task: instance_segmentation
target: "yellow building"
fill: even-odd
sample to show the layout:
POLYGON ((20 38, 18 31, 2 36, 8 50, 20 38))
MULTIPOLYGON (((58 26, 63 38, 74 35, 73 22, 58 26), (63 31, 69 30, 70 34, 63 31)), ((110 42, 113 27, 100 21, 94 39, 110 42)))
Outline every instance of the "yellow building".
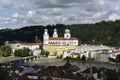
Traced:
POLYGON ((49 55, 55 55, 59 56, 63 54, 64 51, 76 49, 76 47, 78 44, 78 39, 74 37, 71 37, 70 30, 68 29, 65 30, 64 37, 58 37, 58 34, 56 29, 54 29, 53 37, 49 37, 48 31, 46 28, 43 35, 43 49, 49 52, 49 55))

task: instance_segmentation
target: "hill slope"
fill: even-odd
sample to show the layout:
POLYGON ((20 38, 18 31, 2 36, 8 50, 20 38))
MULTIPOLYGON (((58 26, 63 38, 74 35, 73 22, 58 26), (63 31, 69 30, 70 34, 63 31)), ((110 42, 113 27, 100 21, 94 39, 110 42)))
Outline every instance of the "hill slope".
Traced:
POLYGON ((65 25, 61 24, 53 25, 49 26, 51 25, 43 26, 33 26, 25 27, 18 29, 4 29, 0 30, 0 42, 2 45, 3 41, 10 40, 16 40, 29 41, 29 42, 33 41, 35 36, 37 35, 39 39, 40 38, 42 40, 44 29, 47 28, 49 32, 50 36, 52 36, 53 30, 55 27, 58 31, 59 36, 63 36, 64 32, 65 29, 67 28, 71 30, 72 36, 74 36, 78 38, 80 42, 81 43, 98 44, 103 44, 113 46, 120 46, 120 20, 118 20, 114 22, 110 21, 107 22, 103 21, 98 23, 92 24, 81 24, 65 25))

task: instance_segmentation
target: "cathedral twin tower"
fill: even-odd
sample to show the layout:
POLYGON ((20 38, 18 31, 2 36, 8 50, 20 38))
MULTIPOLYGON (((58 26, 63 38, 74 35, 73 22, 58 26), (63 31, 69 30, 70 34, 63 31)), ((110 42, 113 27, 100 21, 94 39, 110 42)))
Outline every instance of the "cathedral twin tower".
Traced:
POLYGON ((47 29, 44 30, 43 39, 43 49, 47 51, 49 51, 50 55, 54 55, 54 53, 58 53, 56 54, 59 55, 63 53, 63 51, 73 49, 75 49, 78 44, 78 39, 75 37, 71 37, 71 34, 69 29, 66 29, 64 35, 64 37, 59 37, 57 31, 57 29, 54 29, 53 36, 51 37, 49 36, 48 31, 47 29))
MULTIPOLYGON (((57 40, 61 40, 66 39, 64 40, 69 39, 71 38, 71 34, 69 29, 66 29, 64 35, 64 37, 58 37, 57 29, 54 29, 53 36, 52 38, 55 40, 56 39, 57 40)), ((43 44, 49 44, 48 41, 49 43, 49 39, 51 39, 51 38, 48 33, 48 30, 46 29, 44 30, 43 39, 43 44)))

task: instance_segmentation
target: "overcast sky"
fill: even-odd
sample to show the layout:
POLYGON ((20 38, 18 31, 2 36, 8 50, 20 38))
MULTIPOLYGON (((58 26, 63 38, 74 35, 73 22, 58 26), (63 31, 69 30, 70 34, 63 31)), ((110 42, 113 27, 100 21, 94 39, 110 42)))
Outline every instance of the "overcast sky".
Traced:
POLYGON ((102 20, 110 20, 115 21, 116 19, 120 19, 120 0, 0 0, 0 29, 5 28, 18 28, 31 25, 38 25, 59 24, 57 23, 67 24, 92 23, 98 22, 102 20))

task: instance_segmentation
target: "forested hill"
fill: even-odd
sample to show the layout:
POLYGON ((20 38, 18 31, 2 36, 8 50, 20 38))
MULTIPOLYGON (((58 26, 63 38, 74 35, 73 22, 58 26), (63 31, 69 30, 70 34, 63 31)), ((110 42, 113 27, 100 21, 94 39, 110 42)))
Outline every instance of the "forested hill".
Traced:
POLYGON ((0 43, 3 43, 3 41, 10 40, 17 40, 26 41, 30 42, 34 40, 36 35, 42 40, 44 29, 47 28, 49 32, 49 33, 51 37, 53 33, 53 29, 56 28, 58 31, 59 36, 63 36, 64 32, 65 29, 67 28, 71 30, 72 37, 73 36, 74 36, 78 38, 80 43, 97 44, 102 44, 112 46, 120 46, 120 20, 118 20, 114 22, 113 21, 109 21, 107 22, 103 21, 98 23, 92 24, 78 24, 68 25, 60 24, 54 25, 40 26, 42 25, 38 26, 31 26, 25 27, 18 29, 4 29, 0 30, 0 43))

